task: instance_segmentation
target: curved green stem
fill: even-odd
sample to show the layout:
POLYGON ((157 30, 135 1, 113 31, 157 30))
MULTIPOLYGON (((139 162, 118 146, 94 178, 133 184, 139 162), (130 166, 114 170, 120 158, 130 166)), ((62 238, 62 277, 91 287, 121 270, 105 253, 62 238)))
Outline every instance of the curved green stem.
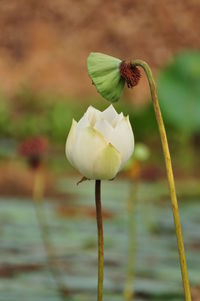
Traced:
POLYGON ((178 247, 180 264, 181 268, 182 278, 185 296, 185 301, 191 301, 191 294, 188 275, 185 253, 182 235, 181 225, 179 212, 177 199, 175 186, 173 173, 170 154, 168 144, 164 123, 162 117, 158 99, 156 87, 151 70, 147 63, 141 60, 135 60, 130 63, 134 66, 139 66, 143 68, 147 77, 149 84, 153 104, 159 129, 162 145, 164 156, 167 174, 169 186, 171 197, 172 208, 173 214, 176 233, 178 247))
POLYGON ((101 200, 101 182, 100 180, 96 180, 95 185, 95 192, 96 212, 97 225, 98 233, 98 288, 97 299, 98 301, 102 301, 103 299, 103 276, 104 258, 104 254, 103 235, 103 224, 102 219, 101 200))

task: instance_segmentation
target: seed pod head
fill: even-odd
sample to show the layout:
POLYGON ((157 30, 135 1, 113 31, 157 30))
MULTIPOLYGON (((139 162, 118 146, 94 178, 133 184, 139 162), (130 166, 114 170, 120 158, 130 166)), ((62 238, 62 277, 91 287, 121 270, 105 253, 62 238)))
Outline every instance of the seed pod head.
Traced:
POLYGON ((100 53, 91 53, 88 58, 87 61, 88 72, 93 84, 95 85, 98 92, 106 99, 111 102, 115 102, 119 100, 121 96, 124 87, 125 81, 120 74, 120 65, 122 61, 118 59, 111 56, 100 53))
POLYGON ((127 85, 128 88, 132 88, 137 85, 139 81, 141 76, 140 71, 136 66, 132 66, 130 62, 128 62, 122 61, 120 65, 120 74, 122 78, 126 81, 127 85))
POLYGON ((115 102, 119 100, 122 94, 124 87, 126 81, 128 88, 132 88, 138 84, 140 77, 140 72, 138 68, 126 62, 114 57, 100 53, 91 53, 88 57, 87 62, 88 72, 93 84, 95 85, 98 92, 106 99, 111 102, 115 102))

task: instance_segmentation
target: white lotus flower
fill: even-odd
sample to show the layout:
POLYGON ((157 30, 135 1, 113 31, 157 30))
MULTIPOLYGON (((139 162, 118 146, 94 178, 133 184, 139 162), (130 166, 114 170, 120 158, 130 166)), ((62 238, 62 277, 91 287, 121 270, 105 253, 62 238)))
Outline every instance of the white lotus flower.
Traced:
POLYGON ((102 112, 90 106, 78 123, 74 119, 66 143, 66 155, 70 163, 84 176, 89 179, 96 179, 100 180, 105 179, 113 179, 116 175, 123 167, 132 154, 134 147, 134 138, 133 133, 128 116, 124 117, 123 113, 118 114, 111 104, 107 109, 102 112))

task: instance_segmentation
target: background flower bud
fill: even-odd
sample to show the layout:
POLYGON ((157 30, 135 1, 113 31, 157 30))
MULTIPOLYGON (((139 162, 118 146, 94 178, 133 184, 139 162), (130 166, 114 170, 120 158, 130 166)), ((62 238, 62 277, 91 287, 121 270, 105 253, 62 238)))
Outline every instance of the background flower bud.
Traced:
POLYGON ((29 166, 33 169, 37 169, 41 164, 42 159, 47 151, 48 145, 48 144, 47 140, 43 137, 31 137, 26 139, 20 144, 19 149, 19 154, 26 158, 28 160, 29 166))
POLYGON ((123 167, 132 154, 134 147, 134 138, 133 133, 128 116, 124 117, 123 113, 118 114, 115 110, 112 105, 102 112, 90 106, 78 123, 74 119, 66 143, 66 155, 70 163, 84 176, 89 179, 113 179, 116 175, 123 167))

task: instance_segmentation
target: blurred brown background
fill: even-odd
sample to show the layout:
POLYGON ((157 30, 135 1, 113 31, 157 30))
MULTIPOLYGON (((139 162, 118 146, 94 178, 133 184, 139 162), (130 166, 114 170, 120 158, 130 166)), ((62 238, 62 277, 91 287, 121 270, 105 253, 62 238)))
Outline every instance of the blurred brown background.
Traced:
POLYGON ((52 0, 20 0, 14 1, 0 0, 0 80, 1 90, 9 94, 14 92, 21 85, 26 84, 35 89, 42 91, 51 91, 59 93, 66 93, 74 97, 96 95, 95 89, 91 87, 86 68, 86 58, 91 51, 103 52, 123 59, 140 58, 144 59, 156 70, 170 60, 174 53, 184 49, 200 49, 200 0, 157 1, 153 0, 146 1, 134 0, 115 1, 109 0, 105 1, 93 0, 82 1, 52 0))

